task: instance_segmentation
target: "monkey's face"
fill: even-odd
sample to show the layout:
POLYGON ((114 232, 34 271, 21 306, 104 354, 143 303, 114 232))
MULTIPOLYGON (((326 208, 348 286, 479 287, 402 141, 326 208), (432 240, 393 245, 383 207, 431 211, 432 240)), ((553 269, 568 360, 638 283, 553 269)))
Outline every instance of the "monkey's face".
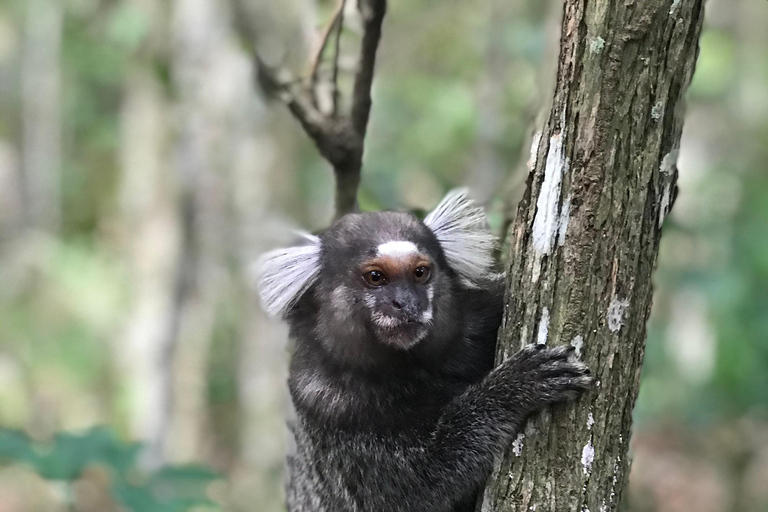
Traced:
POLYGON ((260 262, 259 285, 266 311, 291 317, 290 321, 312 326, 312 337, 321 341, 329 351, 346 360, 374 360, 385 351, 435 347, 458 332, 462 307, 457 302, 457 290, 482 287, 492 271, 494 238, 487 229, 485 214, 460 191, 449 194, 423 221, 409 213, 383 212, 345 215, 320 236, 306 236, 308 244, 270 252, 260 262), (307 307, 298 307, 305 294, 307 307))
POLYGON ((319 297, 328 296, 330 301, 321 301, 320 308, 327 327, 337 337, 347 332, 353 333, 355 339, 370 339, 372 334, 375 342, 402 349, 411 348, 429 335, 439 306, 435 298, 436 290, 443 288, 450 277, 444 270, 446 264, 434 235, 411 214, 393 213, 349 215, 322 237, 325 244, 319 297))
POLYGON ((427 335, 432 324, 434 312, 434 290, 433 273, 437 272, 436 265, 426 252, 410 241, 395 240, 382 243, 376 249, 376 255, 372 258, 366 259, 359 268, 363 290, 363 302, 368 313, 372 329, 380 341, 401 347, 408 348, 422 340, 427 335))

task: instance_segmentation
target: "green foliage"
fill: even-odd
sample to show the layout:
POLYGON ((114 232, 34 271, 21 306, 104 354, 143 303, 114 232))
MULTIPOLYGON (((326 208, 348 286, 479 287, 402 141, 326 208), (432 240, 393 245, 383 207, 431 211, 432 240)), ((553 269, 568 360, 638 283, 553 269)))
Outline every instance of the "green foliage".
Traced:
POLYGON ((12 463, 27 466, 45 479, 72 483, 80 478, 86 469, 95 465, 110 469, 112 492, 115 499, 129 510, 140 512, 182 512, 192 507, 201 505, 214 506, 207 494, 208 485, 219 479, 220 475, 209 469, 198 466, 163 467, 143 476, 135 464, 142 445, 135 443, 127 443, 118 439, 110 429, 98 426, 81 434, 57 433, 50 442, 42 443, 35 442, 22 432, 10 430, 0 430, 0 463, 12 463))
POLYGON ((151 474, 144 483, 137 485, 121 479, 117 480, 113 488, 115 497, 125 506, 135 511, 148 512, 182 512, 192 507, 204 505, 211 506, 215 505, 207 496, 206 491, 208 484, 219 478, 217 474, 205 468, 194 466, 170 467, 163 468, 151 474))

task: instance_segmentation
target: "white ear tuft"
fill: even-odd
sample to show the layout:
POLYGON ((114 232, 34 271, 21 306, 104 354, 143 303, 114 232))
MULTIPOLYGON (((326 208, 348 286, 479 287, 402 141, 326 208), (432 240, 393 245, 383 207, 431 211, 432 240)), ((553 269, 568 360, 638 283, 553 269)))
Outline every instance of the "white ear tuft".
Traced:
POLYGON ((465 285, 476 288, 479 281, 488 278, 492 271, 493 263, 492 253, 495 243, 495 239, 488 229, 486 217, 484 211, 468 198, 466 190, 461 189, 450 192, 425 219, 424 223, 432 230, 439 242, 451 267, 458 273, 465 285))
POLYGON ((264 308, 272 316, 284 315, 293 306, 316 280, 320 269, 319 257, 320 253, 320 239, 312 235, 305 235, 311 244, 281 249, 264 254, 257 262, 257 283, 264 308))

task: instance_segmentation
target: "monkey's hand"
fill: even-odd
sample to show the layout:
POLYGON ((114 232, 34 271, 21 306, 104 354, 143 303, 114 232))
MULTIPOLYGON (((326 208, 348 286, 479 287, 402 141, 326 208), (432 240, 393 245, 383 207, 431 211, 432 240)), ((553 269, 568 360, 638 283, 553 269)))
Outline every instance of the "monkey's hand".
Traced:
POLYGON ((589 389, 593 381, 587 366, 574 358, 574 348, 570 346, 562 346, 550 348, 540 344, 526 346, 503 363, 490 374, 487 379, 489 388, 503 390, 503 393, 492 393, 501 401, 500 406, 507 405, 507 411, 518 417, 524 417, 535 411, 553 403, 574 399, 583 391, 589 389))
POLYGON ((547 348, 543 345, 531 345, 520 351, 491 372, 483 381, 469 388, 449 405, 441 417, 422 464, 430 466, 425 472, 431 477, 427 487, 433 490, 435 503, 452 496, 455 492, 480 487, 490 472, 495 454, 518 432, 529 415, 547 405, 576 398, 579 394, 590 387, 593 381, 585 364, 574 360, 572 347, 547 348))

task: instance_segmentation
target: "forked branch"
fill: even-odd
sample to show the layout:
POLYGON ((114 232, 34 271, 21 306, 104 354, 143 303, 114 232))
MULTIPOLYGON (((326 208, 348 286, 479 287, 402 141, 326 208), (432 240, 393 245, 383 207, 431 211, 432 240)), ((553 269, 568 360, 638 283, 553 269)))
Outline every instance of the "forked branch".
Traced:
POLYGON ((349 101, 343 101, 339 87, 339 60, 341 56, 341 35, 344 28, 346 0, 341 0, 330 22, 320 39, 320 44, 309 68, 309 74, 305 79, 293 80, 287 71, 267 66, 259 56, 258 47, 258 33, 249 22, 247 13, 242 4, 245 0, 234 0, 238 28, 246 41, 254 57, 260 87, 270 97, 278 99, 287 105, 290 111, 315 143, 322 156, 333 166, 336 182, 336 218, 357 209, 357 193, 360 181, 365 138, 372 104, 371 95, 377 52, 387 5, 387 0, 357 0, 357 8, 362 21, 363 33, 349 101), (321 95, 325 79, 330 87, 331 95, 331 109, 324 109, 321 95), (322 67, 330 52, 332 56, 331 71, 329 78, 323 78, 322 67), (350 105, 346 113, 339 107, 344 104, 350 105), (325 51, 332 42, 334 46, 334 52, 325 51))

